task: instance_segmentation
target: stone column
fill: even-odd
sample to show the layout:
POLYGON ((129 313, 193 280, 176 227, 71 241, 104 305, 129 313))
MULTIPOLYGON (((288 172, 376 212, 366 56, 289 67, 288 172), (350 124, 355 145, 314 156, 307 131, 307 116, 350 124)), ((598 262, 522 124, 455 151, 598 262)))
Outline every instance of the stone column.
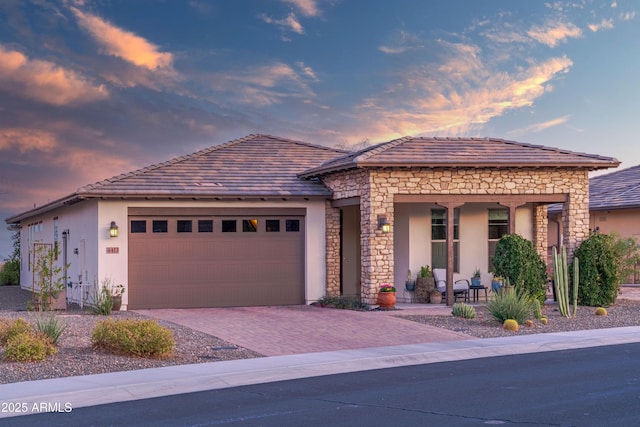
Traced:
POLYGON ((341 281, 340 272, 340 208, 332 208, 330 200, 325 203, 326 227, 326 294, 329 296, 336 296, 340 295, 340 285, 341 281))
POLYGON ((563 242, 566 248, 568 262, 572 262, 574 253, 580 243, 588 237, 589 233, 589 205, 588 182, 588 171, 576 171, 573 177, 568 201, 563 204, 562 221, 563 219, 563 242))
POLYGON ((533 242, 537 252, 542 256, 546 264, 548 256, 548 226, 547 205, 539 205, 534 207, 533 230, 533 242))

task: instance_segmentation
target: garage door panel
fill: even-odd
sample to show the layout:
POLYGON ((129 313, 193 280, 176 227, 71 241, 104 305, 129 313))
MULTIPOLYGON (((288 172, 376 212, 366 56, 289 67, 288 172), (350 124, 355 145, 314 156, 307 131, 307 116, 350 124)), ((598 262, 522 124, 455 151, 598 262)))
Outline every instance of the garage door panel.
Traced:
MULTIPOLYGON (((215 229, 215 224, 220 224, 220 218, 214 218, 214 233, 174 233, 173 220, 169 219, 168 233, 152 233, 130 234, 129 249, 129 308, 161 308, 214 307, 299 304, 304 303, 304 232, 288 232, 284 230, 285 218, 281 219, 282 227, 280 232, 265 232, 263 218, 258 218, 258 232, 242 232, 242 222, 238 219, 238 231, 234 233, 222 233, 220 229, 215 229)), ((302 225, 304 217, 297 217, 301 224, 300 230, 305 230, 302 225)), ((151 223, 153 217, 149 217, 146 222, 151 223)))

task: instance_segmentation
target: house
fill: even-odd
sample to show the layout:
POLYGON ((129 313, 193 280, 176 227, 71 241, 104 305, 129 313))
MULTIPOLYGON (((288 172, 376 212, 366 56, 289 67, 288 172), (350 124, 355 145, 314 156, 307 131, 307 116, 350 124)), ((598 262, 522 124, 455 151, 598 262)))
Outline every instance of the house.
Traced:
MULTIPOLYGON (((614 232, 623 237, 635 237, 640 243, 640 165, 593 177, 589 181, 590 189, 589 212, 589 229, 593 232, 610 233, 614 232)), ((561 223, 561 206, 549 206, 549 245, 555 245, 559 243, 562 228, 561 223)), ((640 283, 640 270, 635 277, 629 278, 631 283, 640 283)))
POLYGON ((300 304, 313 302, 326 294, 357 295, 366 303, 375 303, 377 290, 382 283, 404 284, 408 270, 417 271, 422 264, 446 268, 450 284, 453 277, 470 277, 475 267, 482 270, 484 283, 490 281, 489 266, 496 241, 504 234, 516 232, 533 241, 541 255, 547 251, 547 205, 562 203, 563 238, 570 252, 588 235, 588 171, 615 167, 620 163, 612 158, 502 140, 485 138, 399 138, 354 153, 268 135, 252 135, 90 185, 55 201, 8 218, 5 222, 21 229, 22 257, 22 287, 30 288, 30 250, 37 241, 60 247, 62 264, 69 263, 67 297, 71 302, 86 298, 91 287, 105 279, 126 285, 123 306, 131 309, 300 304))

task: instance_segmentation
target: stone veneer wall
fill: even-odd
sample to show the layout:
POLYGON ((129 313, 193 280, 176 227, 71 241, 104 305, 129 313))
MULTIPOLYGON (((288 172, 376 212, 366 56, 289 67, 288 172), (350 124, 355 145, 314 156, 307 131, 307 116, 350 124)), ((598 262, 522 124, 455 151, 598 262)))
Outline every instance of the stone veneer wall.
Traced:
POLYGON ((340 295, 340 244, 340 209, 331 207, 331 201, 326 201, 326 276, 327 280, 326 287, 326 292, 328 296, 336 296, 340 295))
MULTIPOLYGON (((588 174, 587 170, 537 169, 479 169, 379 168, 335 173, 323 178, 323 182, 334 191, 333 199, 360 196, 361 220, 362 280, 361 286, 363 302, 373 304, 381 283, 394 283, 393 232, 385 234, 377 230, 377 215, 384 214, 394 229, 394 195, 399 194, 432 195, 442 194, 449 195, 518 195, 569 194, 563 210, 564 242, 570 258, 578 244, 588 236, 589 229, 588 192, 588 174)), ((535 208, 534 221, 534 243, 538 251, 546 257, 546 205, 535 208)), ((339 257, 327 258, 327 264, 340 262, 339 257)))

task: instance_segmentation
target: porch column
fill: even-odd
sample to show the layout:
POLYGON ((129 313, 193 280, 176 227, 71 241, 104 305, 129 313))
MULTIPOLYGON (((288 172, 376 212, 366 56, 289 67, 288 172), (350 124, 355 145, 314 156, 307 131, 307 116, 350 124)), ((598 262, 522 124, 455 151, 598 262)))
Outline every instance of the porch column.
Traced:
POLYGON ((547 205, 545 204, 535 205, 534 212, 534 220, 533 218, 534 226, 533 234, 534 240, 534 245, 537 251, 543 258, 548 263, 548 222, 547 205))
POLYGON ((436 203, 440 206, 444 207, 447 213, 446 220, 446 236, 447 256, 446 279, 446 304, 451 307, 455 301, 453 289, 454 283, 454 212, 455 208, 463 205, 465 203, 457 202, 449 202, 445 203, 436 203))
POLYGON ((340 267, 341 263, 340 254, 340 209, 332 207, 330 201, 327 201, 325 205, 326 227, 326 294, 329 296, 335 296, 340 295, 340 285, 341 281, 340 274, 340 267))

